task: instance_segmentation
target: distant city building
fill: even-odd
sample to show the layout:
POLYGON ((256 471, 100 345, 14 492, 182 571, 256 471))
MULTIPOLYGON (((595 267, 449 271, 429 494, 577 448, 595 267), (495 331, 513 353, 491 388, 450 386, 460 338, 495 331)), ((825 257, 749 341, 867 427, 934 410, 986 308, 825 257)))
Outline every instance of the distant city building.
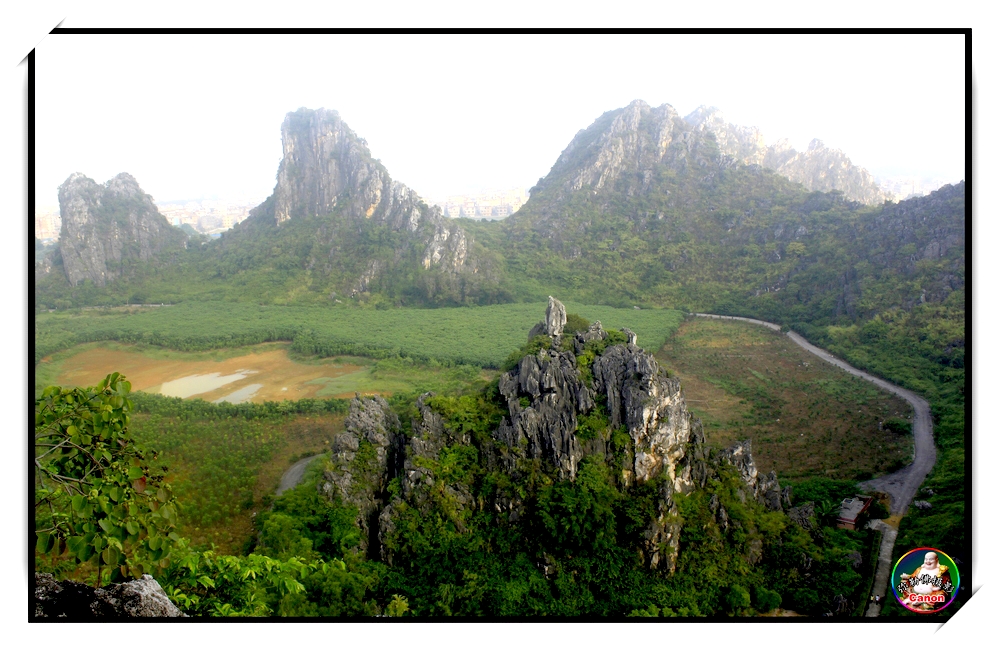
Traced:
POLYGON ((157 204, 158 209, 171 224, 178 227, 187 224, 201 233, 216 236, 238 224, 248 217, 250 210, 261 203, 263 199, 242 199, 240 200, 214 200, 192 201, 181 203, 163 203, 157 204))
POLYGON ((523 188, 516 188, 507 190, 485 190, 474 194, 449 196, 444 201, 430 201, 429 203, 440 207, 444 215, 453 218, 463 217, 473 219, 502 219, 516 212, 527 201, 528 195, 527 190, 523 188))
POLYGON ((35 237, 43 241, 50 240, 58 240, 61 229, 61 219, 58 210, 48 209, 40 212, 36 212, 35 219, 35 237))
POLYGON ((959 181, 948 181, 942 178, 924 178, 908 176, 896 176, 877 179, 881 190, 892 197, 893 201, 900 201, 915 197, 925 196, 950 183, 955 183, 959 181))

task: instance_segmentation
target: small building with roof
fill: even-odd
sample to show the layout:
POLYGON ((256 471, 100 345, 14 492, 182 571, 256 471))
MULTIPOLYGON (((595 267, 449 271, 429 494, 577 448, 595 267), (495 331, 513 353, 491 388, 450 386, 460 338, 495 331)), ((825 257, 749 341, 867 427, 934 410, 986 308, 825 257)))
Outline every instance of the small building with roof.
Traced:
POLYGON ((840 513, 837 519, 837 527, 850 530, 858 530, 862 517, 872 503, 874 498, 871 496, 859 495, 842 500, 840 513))

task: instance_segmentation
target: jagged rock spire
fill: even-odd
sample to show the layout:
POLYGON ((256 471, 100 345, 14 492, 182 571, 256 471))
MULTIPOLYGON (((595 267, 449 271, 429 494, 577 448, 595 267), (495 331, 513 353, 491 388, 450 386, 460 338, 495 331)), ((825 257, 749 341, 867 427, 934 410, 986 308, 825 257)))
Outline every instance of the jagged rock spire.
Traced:
POLYGON ((559 301, 551 296, 549 296, 545 322, 546 326, 546 333, 551 336, 558 337, 562 335, 563 329, 567 321, 567 315, 565 306, 559 301))

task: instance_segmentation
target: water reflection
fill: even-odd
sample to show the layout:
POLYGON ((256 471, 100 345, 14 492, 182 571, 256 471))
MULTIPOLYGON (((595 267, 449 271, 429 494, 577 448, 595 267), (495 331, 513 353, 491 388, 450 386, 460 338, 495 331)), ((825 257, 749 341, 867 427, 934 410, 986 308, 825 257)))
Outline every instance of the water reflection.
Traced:
POLYGON ((198 394, 208 392, 244 378, 256 371, 242 369, 224 376, 217 372, 203 375, 193 375, 165 382, 161 385, 160 393, 166 396, 185 398, 198 394))
POLYGON ((247 401, 254 396, 258 390, 264 386, 263 384, 251 384, 242 388, 212 402, 216 403, 227 402, 235 404, 247 401))

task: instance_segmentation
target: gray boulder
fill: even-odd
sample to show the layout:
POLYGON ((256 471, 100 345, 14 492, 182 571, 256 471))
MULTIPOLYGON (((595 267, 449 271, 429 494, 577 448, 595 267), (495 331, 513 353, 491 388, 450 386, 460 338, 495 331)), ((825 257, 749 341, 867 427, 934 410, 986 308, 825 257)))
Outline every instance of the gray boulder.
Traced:
POLYGON ((172 602, 155 579, 147 573, 140 579, 97 588, 73 581, 56 581, 50 573, 36 573, 34 591, 34 618, 106 619, 136 618, 187 617, 172 602))

